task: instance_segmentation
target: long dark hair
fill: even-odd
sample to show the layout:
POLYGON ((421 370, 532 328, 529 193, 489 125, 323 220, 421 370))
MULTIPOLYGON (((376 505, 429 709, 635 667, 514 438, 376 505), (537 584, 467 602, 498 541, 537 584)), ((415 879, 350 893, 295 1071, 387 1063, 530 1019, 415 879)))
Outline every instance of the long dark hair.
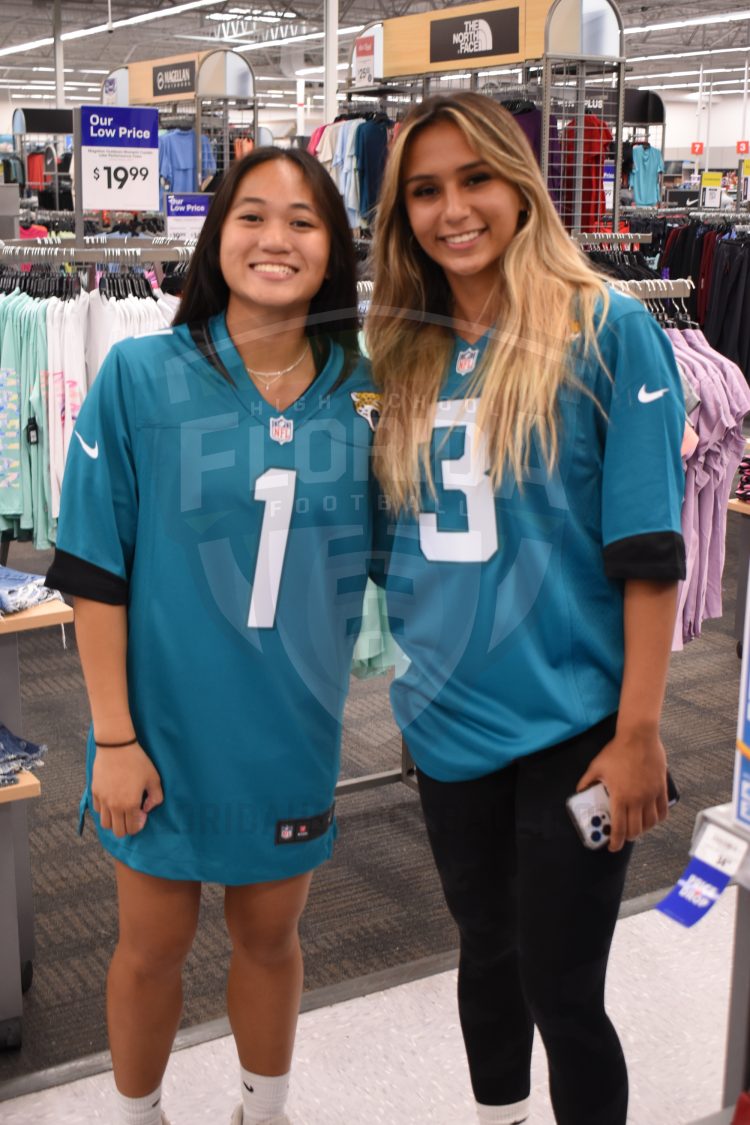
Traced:
POLYGON ((326 278, 311 302, 305 332, 316 343, 315 337, 327 337, 339 342, 347 353, 357 351, 357 299, 355 258, 352 236, 342 198, 331 178, 317 159, 301 149, 283 150, 266 145, 257 149, 233 165, 222 181, 209 210, 192 257, 180 305, 173 325, 186 324, 193 330, 228 307, 229 290, 220 269, 220 245, 221 231, 239 185, 244 176, 262 164, 272 160, 287 160, 299 168, 310 188, 321 218, 330 235, 330 254, 326 278))

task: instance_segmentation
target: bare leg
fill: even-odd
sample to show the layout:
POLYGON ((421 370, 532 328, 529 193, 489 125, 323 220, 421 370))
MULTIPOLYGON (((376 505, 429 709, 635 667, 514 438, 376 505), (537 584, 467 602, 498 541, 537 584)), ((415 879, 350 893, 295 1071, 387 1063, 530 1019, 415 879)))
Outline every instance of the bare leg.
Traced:
POLYGON ((182 967, 192 944, 197 924, 201 889, 201 883, 160 879, 133 870, 115 860, 119 909, 119 940, 110 966, 107 984, 107 1012, 109 1039, 116 1086, 125 1097, 144 1097, 158 1087, 164 1074, 182 1010, 182 967))
POLYGON ((303 967, 298 931, 298 924, 306 902, 312 876, 312 872, 286 880, 240 887, 226 887, 225 914, 233 949, 228 980, 228 1013, 242 1068, 271 1078, 286 1074, 290 1068, 303 981, 303 967))

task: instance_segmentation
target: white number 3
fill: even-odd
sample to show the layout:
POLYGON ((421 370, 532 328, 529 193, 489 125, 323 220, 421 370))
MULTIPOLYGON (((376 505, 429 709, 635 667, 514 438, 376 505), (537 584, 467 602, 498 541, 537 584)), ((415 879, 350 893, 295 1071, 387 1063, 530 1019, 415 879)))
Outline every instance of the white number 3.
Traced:
POLYGON ((295 471, 272 468, 257 478, 254 491, 254 499, 265 503, 262 525, 248 618, 248 628, 272 628, 275 623, 277 604, 283 566, 293 509, 297 475, 295 471))
POLYGON ((495 553, 499 546, 493 485, 488 473, 490 466, 486 443, 475 422, 466 418, 466 413, 476 415, 479 403, 477 399, 444 401, 439 403, 434 424, 435 431, 455 426, 465 430, 465 451, 459 459, 441 461, 442 486, 447 490, 461 492, 465 495, 467 527, 465 531, 442 531, 438 529, 438 517, 436 513, 419 513, 420 548, 429 561, 458 562, 487 562, 495 553))

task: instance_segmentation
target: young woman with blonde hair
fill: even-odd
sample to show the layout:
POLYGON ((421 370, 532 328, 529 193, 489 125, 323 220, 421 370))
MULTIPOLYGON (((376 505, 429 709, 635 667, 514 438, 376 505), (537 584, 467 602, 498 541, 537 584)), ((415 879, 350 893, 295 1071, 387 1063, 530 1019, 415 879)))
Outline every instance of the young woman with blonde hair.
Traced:
POLYGON ((679 579, 685 574, 680 515, 683 481, 680 446, 684 415, 679 379, 666 337, 637 302, 607 289, 568 236, 554 209, 529 146, 509 113, 481 95, 464 93, 426 100, 407 117, 389 160, 377 214, 375 284, 367 337, 376 382, 384 393, 375 446, 375 468, 389 506, 381 532, 391 626, 411 664, 392 687, 393 709, 418 768, 425 821, 447 902, 460 931, 459 1010, 479 1119, 488 1125, 506 1125, 527 1120, 533 1032, 538 1026, 548 1055, 552 1103, 558 1125, 625 1125, 629 1084, 621 1045, 603 1006, 606 967, 632 841, 667 815, 666 756, 658 733, 679 579), (602 851, 584 848, 566 812, 566 798, 601 779, 611 796, 611 836, 602 851))

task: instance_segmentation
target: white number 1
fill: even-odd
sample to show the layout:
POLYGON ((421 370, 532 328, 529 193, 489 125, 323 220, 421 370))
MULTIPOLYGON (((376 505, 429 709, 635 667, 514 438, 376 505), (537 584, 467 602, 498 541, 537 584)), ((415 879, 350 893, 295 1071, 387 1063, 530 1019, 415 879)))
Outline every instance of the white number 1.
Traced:
POLYGON ((462 562, 487 562, 498 549, 498 534, 493 487, 488 472, 490 467, 486 441, 477 429, 476 423, 466 419, 465 413, 478 410, 479 401, 475 399, 445 401, 439 403, 434 424, 434 430, 456 426, 465 429, 465 446, 463 456, 454 460, 445 460, 441 462, 442 486, 447 490, 463 492, 465 499, 465 514, 468 528, 464 531, 442 531, 438 529, 438 518, 436 513, 419 513, 420 548, 429 561, 462 562))
POLYGON ((248 628, 270 628, 274 627, 279 590, 294 503, 297 472, 271 468, 255 480, 254 498, 265 505, 248 618, 248 628))

